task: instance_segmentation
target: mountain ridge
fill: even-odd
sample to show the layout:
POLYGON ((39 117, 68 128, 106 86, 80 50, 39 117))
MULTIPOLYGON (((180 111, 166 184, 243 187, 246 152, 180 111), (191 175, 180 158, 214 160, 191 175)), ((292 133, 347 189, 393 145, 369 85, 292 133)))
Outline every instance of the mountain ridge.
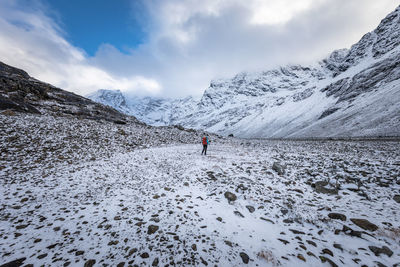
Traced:
POLYGON ((181 100, 157 99, 164 104, 161 109, 151 100, 142 101, 138 98, 135 105, 128 107, 133 114, 144 105, 149 105, 152 113, 163 119, 155 120, 144 111, 138 118, 150 124, 166 125, 179 124, 185 127, 205 130, 225 135, 233 134, 240 137, 251 138, 289 138, 322 137, 381 136, 400 136, 400 109, 399 105, 400 95, 400 6, 384 18, 376 29, 366 34, 348 49, 335 50, 325 58, 310 66, 289 65, 270 70, 255 72, 242 72, 229 79, 212 80, 199 101, 192 101, 184 108, 178 107, 181 100), (178 105, 167 104, 177 100, 178 105), (172 113, 176 116, 163 116, 172 113), (368 116, 369 120, 363 118, 368 116))

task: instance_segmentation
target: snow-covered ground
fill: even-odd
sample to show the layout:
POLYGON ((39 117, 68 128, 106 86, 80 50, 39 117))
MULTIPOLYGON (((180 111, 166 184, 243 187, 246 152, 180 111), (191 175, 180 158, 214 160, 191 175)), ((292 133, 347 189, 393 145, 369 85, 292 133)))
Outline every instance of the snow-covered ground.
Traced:
POLYGON ((282 141, 231 140, 223 142, 212 142, 207 156, 200 155, 202 145, 194 144, 170 145, 162 144, 148 148, 139 147, 129 151, 116 151, 113 155, 98 154, 95 159, 56 163, 39 167, 9 170, 4 160, 5 168, 0 168, 0 264, 25 257, 24 264, 52 266, 91 266, 95 262, 96 266, 160 265, 237 266, 247 263, 252 266, 388 266, 400 263, 400 151, 400 143, 392 141, 282 141))

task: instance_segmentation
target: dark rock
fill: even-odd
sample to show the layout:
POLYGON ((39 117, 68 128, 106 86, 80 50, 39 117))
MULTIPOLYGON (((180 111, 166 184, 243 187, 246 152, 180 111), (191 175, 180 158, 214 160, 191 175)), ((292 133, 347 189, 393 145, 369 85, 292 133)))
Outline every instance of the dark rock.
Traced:
POLYGON ((347 220, 346 216, 342 214, 338 213, 329 213, 328 216, 329 218, 334 219, 345 221, 347 220))
POLYGON ((372 232, 377 230, 378 228, 379 227, 365 219, 361 219, 351 218, 350 220, 356 225, 361 228, 365 230, 372 231, 372 232))
POLYGON ((343 232, 348 235, 357 237, 362 238, 362 233, 364 233, 360 231, 356 231, 345 225, 344 225, 342 229, 343 232))
POLYGON ((128 254, 129 257, 133 255, 133 254, 137 252, 137 249, 136 248, 132 248, 132 250, 131 248, 128 254))
POLYGON ((306 240, 307 243, 315 247, 317 247, 316 243, 315 242, 310 240, 306 240))
POLYGON ((260 217, 260 219, 271 223, 274 224, 275 224, 272 220, 262 217, 260 217))
POLYGON ((323 256, 319 256, 320 259, 323 263, 328 262, 331 266, 332 267, 337 267, 339 266, 330 259, 323 256))
POLYGON ((242 252, 239 254, 244 264, 248 264, 249 262, 249 257, 246 253, 242 252))
POLYGON ((155 225, 149 225, 148 227, 148 231, 147 233, 151 235, 152 234, 156 232, 159 228, 159 226, 155 225))
POLYGON ((1 265, 0 266, 1 267, 18 267, 23 265, 23 262, 27 259, 25 258, 26 257, 22 258, 8 262, 9 263, 5 263, 1 265))
POLYGON ((379 256, 380 254, 384 254, 388 256, 389 257, 391 257, 393 255, 393 251, 389 248, 386 246, 384 246, 381 248, 374 246, 369 246, 369 249, 376 255, 374 256, 379 256))
POLYGON ((152 263, 152 266, 158 266, 159 264, 159 258, 158 257, 154 259, 152 263))
POLYGON ((75 255, 78 256, 85 254, 84 253, 84 251, 80 250, 82 251, 76 251, 75 255))
POLYGON ((242 214, 238 211, 234 211, 234 213, 235 215, 240 217, 243 218, 244 218, 244 215, 242 214))
POLYGON ((225 240, 224 239, 224 243, 229 246, 232 247, 233 247, 233 245, 231 241, 225 240))
POLYGON ((14 228, 19 229, 24 229, 29 226, 27 225, 18 225, 14 228))
POLYGON ((286 245, 286 244, 291 243, 289 241, 282 239, 278 238, 278 240, 286 245))
POLYGON ((327 254, 333 257, 334 256, 332 251, 326 248, 322 250, 322 254, 327 254))
POLYGON ((42 259, 46 257, 47 257, 48 254, 46 253, 42 254, 37 256, 38 259, 42 259))
POLYGON ((117 264, 117 267, 124 267, 125 263, 126 262, 121 262, 117 264))
POLYGON ((234 202, 237 198, 237 196, 235 194, 228 191, 224 193, 225 198, 229 200, 228 201, 229 203, 234 202))
POLYGON ((306 260, 302 254, 298 254, 297 257, 299 259, 305 262, 306 262, 306 260))
POLYGON ((273 170, 279 175, 284 175, 285 173, 285 169, 286 167, 281 165, 279 162, 274 162, 272 167, 272 171, 273 170))
POLYGON ((339 244, 335 244, 337 243, 333 244, 333 247, 342 251, 343 251, 343 249, 341 245, 339 244))
POLYGON ((250 213, 253 213, 255 210, 256 209, 252 206, 248 205, 246 207, 250 213))
POLYGON ((400 195, 395 195, 393 198, 393 200, 397 202, 398 203, 400 203, 400 195))
POLYGON ((304 232, 293 229, 289 229, 292 233, 296 234, 300 234, 304 235, 306 233, 304 232))
POLYGON ((139 256, 142 258, 149 258, 149 254, 146 252, 143 253, 139 256))
POLYGON ((314 187, 315 191, 319 193, 328 194, 338 194, 338 189, 334 188, 327 188, 328 182, 324 181, 319 181, 314 184, 312 184, 312 187, 314 187))
POLYGON ((97 261, 93 259, 89 259, 91 260, 86 261, 84 265, 84 267, 90 267, 94 266, 94 265, 96 262, 97 261))

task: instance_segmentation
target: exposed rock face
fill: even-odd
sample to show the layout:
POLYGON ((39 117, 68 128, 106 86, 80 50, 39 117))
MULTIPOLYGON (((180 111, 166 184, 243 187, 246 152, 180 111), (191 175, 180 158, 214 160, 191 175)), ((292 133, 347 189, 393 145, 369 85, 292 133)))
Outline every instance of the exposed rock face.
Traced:
POLYGON ((326 58, 311 66, 292 65, 254 73, 245 72, 238 74, 231 79, 211 81, 210 86, 205 91, 200 101, 191 100, 143 99, 130 106, 130 113, 151 124, 160 125, 178 124, 189 128, 202 129, 227 135, 232 134, 241 137, 339 137, 366 136, 400 136, 399 112, 400 92, 400 7, 385 18, 375 30, 366 34, 349 49, 336 50, 326 58), (145 106, 149 111, 143 112, 145 106))
POLYGON ((109 107, 102 105, 80 96, 63 90, 46 83, 41 82, 29 76, 25 71, 12 67, 0 62, 0 110, 12 110, 37 114, 46 113, 59 116, 71 115, 81 118, 86 118, 100 120, 100 119, 122 123, 126 121, 138 122, 135 118, 127 116, 109 107))

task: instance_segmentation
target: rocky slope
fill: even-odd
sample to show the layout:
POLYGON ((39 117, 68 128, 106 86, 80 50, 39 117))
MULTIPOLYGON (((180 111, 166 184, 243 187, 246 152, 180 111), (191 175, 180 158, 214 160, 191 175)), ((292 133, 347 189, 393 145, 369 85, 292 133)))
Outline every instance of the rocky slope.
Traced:
MULTIPOLYGON (((363 36, 360 41, 348 49, 337 50, 325 59, 312 66, 287 66, 271 70, 253 73, 240 73, 231 79, 212 81, 209 88, 204 93, 200 101, 196 103, 188 103, 192 107, 185 106, 183 110, 176 106, 165 105, 161 108, 149 101, 129 107, 131 112, 135 113, 136 107, 146 106, 161 117, 168 112, 179 114, 168 121, 168 115, 157 123, 180 124, 190 128, 203 129, 227 135, 232 134, 243 137, 341 137, 364 136, 400 136, 400 130, 400 48, 400 7, 385 18, 375 30, 363 36)), ((140 119, 149 123, 156 123, 144 113, 140 119)))
POLYGON ((25 71, 12 67, 0 62, 0 110, 11 110, 36 114, 50 114, 56 116, 65 116, 69 115, 81 118, 112 121, 122 123, 126 120, 133 122, 139 123, 135 118, 127 116, 107 106, 99 104, 86 98, 64 90, 55 87, 51 85, 37 80, 29 76, 25 71))

